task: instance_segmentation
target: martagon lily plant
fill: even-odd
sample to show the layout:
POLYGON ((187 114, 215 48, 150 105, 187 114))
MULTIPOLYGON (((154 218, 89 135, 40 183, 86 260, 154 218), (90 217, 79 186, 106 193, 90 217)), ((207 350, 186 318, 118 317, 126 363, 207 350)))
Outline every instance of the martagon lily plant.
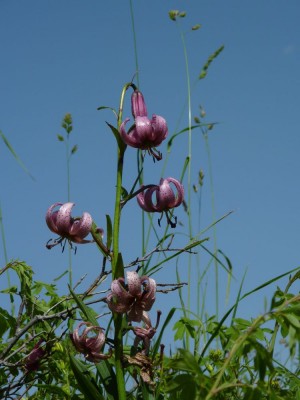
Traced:
MULTIPOLYGON (((176 227, 177 218, 173 217, 172 210, 182 204, 184 197, 184 187, 177 179, 170 177, 161 180, 159 185, 143 185, 135 192, 131 191, 125 202, 122 196, 122 181, 124 161, 124 155, 128 145, 142 151, 147 151, 158 162, 162 157, 162 153, 155 149, 167 138, 168 130, 166 121, 163 117, 154 114, 149 120, 143 95, 133 83, 127 83, 122 90, 119 111, 117 115, 117 127, 108 124, 116 138, 117 146, 117 166, 115 206, 111 237, 105 246, 103 242, 103 230, 99 229, 88 212, 84 212, 81 217, 74 217, 70 214, 75 204, 71 202, 63 203, 56 202, 50 206, 46 214, 46 222, 49 229, 59 237, 50 241, 45 245, 49 250, 58 244, 68 243, 72 249, 72 243, 81 244, 96 242, 104 257, 104 261, 109 260, 111 264, 112 281, 110 291, 104 300, 112 314, 114 329, 113 339, 105 334, 103 328, 97 325, 95 319, 83 321, 70 333, 70 339, 75 349, 84 356, 85 360, 96 364, 113 357, 114 362, 118 396, 120 400, 126 399, 126 391, 124 373, 125 358, 123 344, 124 329, 133 332, 135 338, 133 344, 135 355, 127 358, 127 363, 139 366, 142 381, 150 383, 152 374, 152 363, 148 356, 152 338, 155 334, 159 323, 161 312, 157 310, 157 323, 153 327, 149 314, 156 300, 157 285, 155 279, 132 270, 125 273, 119 246, 119 238, 121 211, 126 202, 136 197, 138 205, 147 213, 162 213, 158 222, 159 226, 164 213, 167 218, 167 223, 172 228, 176 227), (131 106, 134 122, 127 133, 125 127, 130 118, 122 119, 122 111, 126 92, 130 88, 134 89, 131 98, 131 106), (103 349, 106 344, 110 345, 108 353, 104 353, 103 349), (90 233, 93 239, 86 239, 90 233)), ((43 355, 41 350, 37 348, 31 357, 34 361, 31 368, 35 367, 43 355)), ((77 302, 82 301, 75 297, 77 302)), ((83 302, 80 307, 84 308, 83 302)))

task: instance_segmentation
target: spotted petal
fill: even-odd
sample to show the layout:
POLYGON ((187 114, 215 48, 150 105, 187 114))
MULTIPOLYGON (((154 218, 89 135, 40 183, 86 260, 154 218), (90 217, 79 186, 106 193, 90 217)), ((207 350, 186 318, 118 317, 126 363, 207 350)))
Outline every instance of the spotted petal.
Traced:
POLYGON ((58 206, 60 206, 64 203, 60 203, 59 202, 55 203, 48 208, 46 215, 46 222, 50 230, 55 233, 59 235, 58 230, 56 223, 57 219, 57 215, 58 211, 52 211, 58 206))
POLYGON ((58 210, 56 223, 58 231, 61 236, 66 235, 68 235, 71 228, 72 221, 71 218, 71 213, 72 209, 75 204, 76 203, 67 202, 62 205, 59 210, 58 210))
POLYGON ((93 220, 90 214, 86 212, 84 212, 82 217, 78 220, 74 221, 69 232, 71 236, 76 236, 83 239, 84 238, 90 233, 92 225, 93 220))

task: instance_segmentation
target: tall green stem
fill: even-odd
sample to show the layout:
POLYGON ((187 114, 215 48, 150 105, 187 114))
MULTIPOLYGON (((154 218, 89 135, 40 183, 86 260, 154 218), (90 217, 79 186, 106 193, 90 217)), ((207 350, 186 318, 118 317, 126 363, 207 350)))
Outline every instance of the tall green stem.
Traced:
MULTIPOLYGON (((3 221, 1 203, 0 206, 0 226, 2 241, 2 246, 3 248, 5 265, 9 264, 8 263, 7 249, 6 246, 5 233, 3 221)), ((14 302, 14 298, 12 294, 10 294, 11 310, 11 315, 13 316, 15 311, 14 302)), ((11 283, 9 271, 8 269, 6 272, 7 275, 8 287, 11 288, 11 283)))
MULTIPOLYGON (((112 267, 112 276, 114 280, 120 277, 124 277, 124 269, 121 256, 119 253, 119 235, 120 229, 121 207, 122 181, 124 157, 126 146, 118 134, 122 119, 124 98, 127 90, 130 86, 135 87, 132 83, 128 83, 124 87, 121 94, 120 104, 118 116, 118 132, 114 132, 117 142, 118 147, 117 156, 117 165, 116 186, 115 203, 113 229, 113 244, 112 267)), ((123 319, 122 314, 114 313, 113 317, 115 332, 114 336, 115 352, 115 361, 116 375, 118 387, 118 400, 126 400, 126 393, 122 362, 123 353, 122 326, 123 319)))
MULTIPOLYGON (((66 147, 66 151, 67 171, 67 199, 69 203, 70 201, 70 156, 71 158, 69 143, 69 134, 67 134, 66 147)), ((72 250, 69 244, 68 249, 68 266, 69 280, 69 284, 72 289, 72 280, 73 282, 72 273, 72 250)))

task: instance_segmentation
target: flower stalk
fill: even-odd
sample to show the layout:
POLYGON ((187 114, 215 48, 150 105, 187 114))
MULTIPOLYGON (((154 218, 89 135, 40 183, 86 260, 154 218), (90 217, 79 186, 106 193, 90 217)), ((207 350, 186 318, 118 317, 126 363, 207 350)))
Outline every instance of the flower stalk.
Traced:
MULTIPOLYGON (((115 279, 124 277, 124 268, 119 255, 119 236, 120 228, 121 206, 122 183, 124 156, 127 147, 118 134, 115 134, 118 146, 117 155, 117 163, 116 186, 115 203, 113 229, 113 241, 112 264, 112 277, 115 279)), ((115 350, 115 360, 116 376, 118 388, 118 392, 119 400, 126 400, 126 394, 125 383, 122 362, 123 352, 122 329, 123 316, 114 312, 113 317, 115 332, 114 338, 115 350)), ((123 107, 125 95, 129 87, 135 89, 135 85, 131 83, 125 84, 121 93, 120 103, 117 122, 118 133, 122 122, 123 107)))

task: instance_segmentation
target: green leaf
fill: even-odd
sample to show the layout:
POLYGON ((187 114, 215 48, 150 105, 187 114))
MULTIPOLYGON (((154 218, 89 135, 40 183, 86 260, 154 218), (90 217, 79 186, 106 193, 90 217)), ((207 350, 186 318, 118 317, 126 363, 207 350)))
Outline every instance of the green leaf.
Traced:
POLYGON ((70 355, 70 364, 75 377, 78 384, 79 389, 84 396, 86 400, 105 400, 103 396, 99 390, 96 383, 95 378, 86 367, 83 363, 76 359, 74 356, 70 355))
POLYGON ((24 171, 30 176, 32 180, 35 180, 35 178, 34 178, 18 156, 11 145, 8 140, 5 136, 1 130, 0 131, 0 135, 3 141, 11 153, 24 171))
POLYGON ((18 289, 16 286, 11 286, 8 288, 0 291, 0 293, 15 294, 17 293, 18 289))
POLYGON ((166 319, 164 323, 157 339, 153 347, 152 354, 154 360, 155 355, 157 354, 158 350, 164 331, 171 320, 176 310, 176 308, 172 308, 169 312, 166 319))
POLYGON ((59 398, 64 399, 68 399, 70 395, 67 391, 60 387, 55 385, 40 384, 36 384, 35 386, 42 389, 46 389, 47 394, 56 394, 60 396, 59 398))
POLYGON ((206 77, 207 73, 207 71, 210 65, 215 58, 223 51, 224 47, 224 45, 223 45, 217 49, 214 53, 210 55, 207 61, 203 67, 200 73, 199 78, 200 79, 202 79, 206 77))
POLYGON ((112 241, 112 222, 110 217, 107 213, 106 216, 106 225, 107 229, 106 233, 107 239, 107 248, 110 249, 112 241))
POLYGON ((70 292, 73 298, 82 312, 90 323, 94 326, 99 326, 98 322, 93 311, 83 303, 83 301, 77 296, 73 290, 69 287, 70 292))
POLYGON ((120 149, 123 150, 128 146, 123 142, 123 141, 120 136, 118 129, 117 129, 112 125, 107 122, 106 123, 110 128, 115 137, 116 140, 120 149))
POLYGON ((63 142, 64 141, 64 137, 62 135, 58 134, 57 133, 57 137, 59 141, 63 142))
POLYGON ((123 201, 128 195, 128 192, 122 185, 121 190, 121 197, 123 201))
POLYGON ((76 153, 78 149, 78 145, 74 145, 72 149, 71 148, 71 153, 72 155, 76 153))
POLYGON ((193 30, 197 30, 201 28, 201 24, 197 24, 193 26, 192 29, 193 30))
POLYGON ((179 14, 179 10, 170 10, 169 13, 169 17, 172 21, 176 21, 176 19, 179 14))
POLYGON ((116 110, 114 108, 106 106, 101 106, 97 108, 97 110, 101 110, 108 109, 112 111, 116 117, 117 119, 118 117, 116 110))
POLYGON ((296 316, 292 314, 284 314, 284 318, 292 325, 296 328, 300 329, 300 324, 299 317, 296 316))
POLYGON ((14 332, 16 325, 16 319, 9 314, 6 310, 0 307, 0 338, 2 338, 4 333, 9 329, 11 329, 12 332, 14 332))
POLYGON ((118 398, 117 382, 115 373, 112 367, 108 361, 104 360, 99 363, 96 366, 101 382, 105 388, 106 394, 109 400, 113 400, 117 398, 118 398))

